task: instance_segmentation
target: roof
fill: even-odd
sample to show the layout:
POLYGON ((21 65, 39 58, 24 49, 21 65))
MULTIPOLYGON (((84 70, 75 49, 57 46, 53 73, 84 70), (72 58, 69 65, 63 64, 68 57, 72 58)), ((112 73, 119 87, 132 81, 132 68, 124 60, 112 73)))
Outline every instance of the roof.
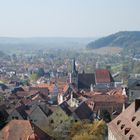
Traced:
POLYGON ((110 72, 106 69, 98 69, 97 71, 96 69, 95 76, 96 80, 95 78, 96 82, 97 83, 107 83, 114 82, 114 81, 110 72))
POLYGON ((135 140, 140 138, 140 132, 139 134, 140 130, 140 99, 136 99, 135 102, 132 103, 128 108, 112 121, 108 124, 109 130, 111 130, 111 131, 116 138, 118 140, 126 140, 130 139, 131 135, 133 137, 132 140, 134 139, 135 140))
POLYGON ((39 106, 42 111, 48 116, 52 114, 52 112, 48 106, 46 105, 48 104, 42 103, 44 104, 40 104, 39 106))
POLYGON ((126 96, 120 95, 115 95, 101 94, 97 95, 99 94, 92 96, 91 100, 95 102, 108 102, 112 103, 110 102, 117 103, 124 103, 126 98, 124 97, 126 96))
MULTIPOLYGON (((121 88, 113 88, 113 89, 99 90, 95 89, 92 91, 87 91, 81 92, 81 96, 82 95, 86 97, 92 97, 96 95, 120 95, 120 96, 124 95, 123 90, 125 89, 121 88)), ((125 94, 125 96, 126 96, 126 95, 125 94)))
POLYGON ((41 140, 52 140, 52 138, 50 136, 40 129, 35 125, 29 121, 25 120, 13 120, 9 122, 0 132, 0 140, 28 140, 28 138, 34 134, 35 135, 41 140))
POLYGON ((40 92, 36 90, 32 90, 30 91, 18 91, 14 94, 17 96, 22 98, 22 97, 34 95, 40 92))
POLYGON ((21 105, 21 106, 16 108, 15 110, 25 119, 27 119, 28 115, 25 110, 26 110, 26 106, 25 105, 21 105))
POLYGON ((63 103, 59 105, 65 113, 69 116, 73 113, 72 112, 70 108, 70 107, 66 101, 63 102, 63 103))
POLYGON ((85 102, 82 102, 74 111, 74 112, 78 118, 82 120, 85 119, 90 119, 91 115, 92 115, 92 111, 85 102))
POLYGON ((78 74, 78 88, 81 89, 90 89, 91 84, 94 85, 95 83, 95 77, 94 73, 82 73, 78 74))

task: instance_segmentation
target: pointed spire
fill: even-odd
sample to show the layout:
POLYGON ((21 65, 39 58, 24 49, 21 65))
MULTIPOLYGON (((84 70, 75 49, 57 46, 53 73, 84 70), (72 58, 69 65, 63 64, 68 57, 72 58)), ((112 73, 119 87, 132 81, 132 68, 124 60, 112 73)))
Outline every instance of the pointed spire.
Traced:
POLYGON ((125 103, 123 103, 122 113, 123 112, 125 111, 125 103))
POLYGON ((75 73, 76 71, 75 59, 73 59, 72 62, 72 73, 75 73))
POLYGON ((93 89, 93 84, 91 84, 90 87, 90 91, 93 92, 94 88, 93 89))

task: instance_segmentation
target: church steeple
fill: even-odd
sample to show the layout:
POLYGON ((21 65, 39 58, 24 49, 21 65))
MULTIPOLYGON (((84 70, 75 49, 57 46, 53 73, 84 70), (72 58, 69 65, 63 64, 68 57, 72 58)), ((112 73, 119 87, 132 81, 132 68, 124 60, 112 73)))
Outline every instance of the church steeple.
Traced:
POLYGON ((77 86, 78 84, 78 71, 76 70, 75 59, 73 59, 72 62, 72 70, 70 76, 70 83, 71 83, 77 86))
POLYGON ((74 58, 72 61, 72 73, 76 73, 76 69, 75 60, 74 58))

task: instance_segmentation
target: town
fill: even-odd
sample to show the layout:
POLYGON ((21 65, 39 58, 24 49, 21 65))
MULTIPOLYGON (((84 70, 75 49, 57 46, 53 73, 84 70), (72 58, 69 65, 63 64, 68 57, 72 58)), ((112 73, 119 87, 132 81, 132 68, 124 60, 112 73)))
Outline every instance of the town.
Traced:
POLYGON ((0 0, 0 140, 140 140, 140 18, 139 14, 140 8, 140 0, 0 0))
POLYGON ((82 59, 80 55, 75 55, 75 58, 71 58, 70 56, 60 57, 61 55, 44 54, 40 50, 35 56, 18 55, 14 54, 10 56, 1 52, 0 71, 0 140, 55 140, 70 140, 87 139, 102 140, 106 139, 111 140, 140 139, 139 130, 140 121, 138 116, 140 105, 139 93, 140 91, 140 81, 138 74, 133 77, 134 78, 126 76, 120 78, 120 72, 114 72, 109 64, 103 65, 100 55, 95 55, 91 57, 86 57, 85 61, 80 61, 79 57, 82 59), (92 66, 88 68, 88 70, 86 66, 92 66))

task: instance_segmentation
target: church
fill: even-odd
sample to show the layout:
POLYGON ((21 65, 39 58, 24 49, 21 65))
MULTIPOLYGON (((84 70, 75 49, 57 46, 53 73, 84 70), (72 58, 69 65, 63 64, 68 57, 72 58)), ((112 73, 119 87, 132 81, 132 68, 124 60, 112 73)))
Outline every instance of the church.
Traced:
POLYGON ((70 74, 69 80, 71 84, 72 84, 79 90, 91 90, 89 91, 98 90, 103 90, 110 89, 114 88, 114 80, 109 70, 105 69, 97 69, 96 68, 95 73, 88 73, 82 72, 84 73, 78 73, 77 68, 76 70, 75 59, 73 59, 72 64, 72 70, 70 74))

